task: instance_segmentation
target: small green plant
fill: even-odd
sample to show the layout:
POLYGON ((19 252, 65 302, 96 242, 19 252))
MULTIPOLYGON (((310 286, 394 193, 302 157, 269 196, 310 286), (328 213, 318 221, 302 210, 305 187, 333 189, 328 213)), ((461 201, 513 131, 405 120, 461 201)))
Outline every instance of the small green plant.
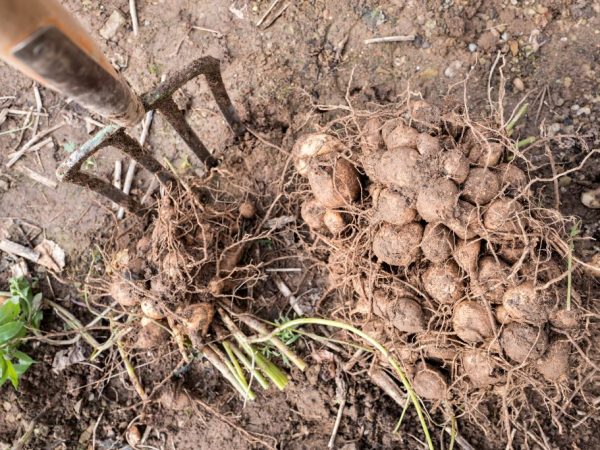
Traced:
MULTIPOLYGON (((261 349, 261 353, 268 359, 276 358, 280 358, 287 367, 291 367, 292 365, 289 359, 276 348, 272 343, 269 343, 261 349)), ((289 328, 282 331, 276 335, 283 343, 286 347, 290 347, 302 336, 293 329, 289 328)), ((280 318, 275 321, 275 325, 279 326, 291 320, 288 316, 280 316, 280 318)))
POLYGON ((42 293, 34 294, 32 285, 23 277, 10 279, 10 293, 0 293, 0 387, 9 379, 15 389, 18 388, 20 378, 35 361, 26 354, 18 350, 22 338, 28 334, 29 330, 38 329, 42 316, 41 305, 42 293))

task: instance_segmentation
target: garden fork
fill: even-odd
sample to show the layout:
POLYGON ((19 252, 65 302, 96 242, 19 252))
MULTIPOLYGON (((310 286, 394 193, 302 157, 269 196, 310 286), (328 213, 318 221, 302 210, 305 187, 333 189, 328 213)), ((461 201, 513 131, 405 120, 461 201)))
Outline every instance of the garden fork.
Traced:
POLYGON ((181 70, 173 74, 154 89, 139 97, 110 64, 99 48, 76 21, 56 0, 0 0, 0 57, 17 69, 46 86, 72 98, 87 109, 108 119, 114 123, 105 127, 68 157, 57 169, 56 178, 88 188, 139 215, 144 214, 142 205, 105 180, 80 170, 85 161, 101 149, 109 146, 118 148, 154 174, 164 183, 173 179, 170 173, 136 140, 125 133, 125 127, 132 127, 141 121, 147 111, 158 110, 201 161, 209 167, 215 166, 217 162, 190 126, 172 98, 173 93, 190 80, 200 75, 205 76, 216 103, 236 136, 243 135, 245 127, 232 104, 222 80, 219 60, 209 56, 199 58, 181 70))

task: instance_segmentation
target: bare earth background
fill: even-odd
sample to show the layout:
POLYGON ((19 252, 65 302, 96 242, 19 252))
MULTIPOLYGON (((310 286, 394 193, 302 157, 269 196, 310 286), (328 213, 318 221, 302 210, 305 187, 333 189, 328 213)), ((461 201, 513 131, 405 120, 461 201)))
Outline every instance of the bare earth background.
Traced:
MULTIPOLYGON (((306 123, 326 122, 331 114, 319 105, 345 105, 347 96, 355 107, 395 100, 409 90, 438 105, 468 104, 471 115, 488 114, 488 74, 499 53, 504 57, 503 74, 507 78, 506 115, 526 95, 530 110, 518 131, 521 137, 543 133, 582 134, 592 149, 600 147, 600 1, 365 1, 280 1, 275 10, 290 4, 271 25, 272 13, 260 28, 255 25, 271 3, 265 0, 137 1, 140 35, 133 36, 127 0, 61 0, 97 41, 139 94, 158 84, 160 78, 202 55, 212 55, 221 59, 225 83, 244 120, 265 137, 288 151, 295 136, 310 130, 306 123), (381 36, 415 34, 414 42, 366 45, 363 40, 381 36), (126 20, 108 40, 98 32, 115 10, 126 20)), ((24 157, 13 169, 6 169, 7 154, 18 146, 19 133, 5 132, 23 126, 23 116, 10 116, 0 127, 0 230, 10 231, 12 240, 24 240, 14 229, 17 222, 35 224, 68 252, 68 274, 74 277, 86 271, 95 245, 112 232, 115 221, 109 204, 92 193, 62 183, 55 190, 33 182, 18 170, 25 166, 53 179, 55 168, 77 144, 89 139, 84 120, 90 113, 42 87, 43 106, 48 115, 40 123, 40 129, 65 121, 66 125, 53 134, 54 146, 24 157)), ((19 438, 31 423, 35 434, 29 448, 124 448, 123 431, 137 414, 132 406, 138 401, 118 375, 104 390, 93 385, 102 375, 100 369, 80 364, 55 374, 51 368, 57 348, 39 345, 32 350, 39 363, 29 371, 18 394, 6 385, 0 391, 0 449, 19 438)), ((336 415, 334 384, 324 377, 319 363, 305 375, 295 374, 290 390, 263 398, 244 408, 209 369, 199 366, 186 376, 186 385, 215 409, 250 431, 274 436, 283 448, 325 448, 336 415)), ((374 389, 357 386, 338 438, 338 448, 417 448, 418 427, 412 421, 401 439, 390 432, 400 411, 374 389)), ((190 449, 261 448, 209 410, 168 411, 154 404, 143 419, 164 434, 156 438, 165 448, 190 449)), ((186 108, 189 119, 211 151, 221 151, 233 139, 202 78, 185 85, 176 95, 179 105, 186 108)), ((561 211, 582 217, 584 237, 600 239, 600 209, 590 210, 580 203, 580 192, 600 185, 599 158, 592 158, 582 170, 560 181, 561 211)), ((166 158, 184 174, 204 170, 160 116, 156 117, 147 143, 158 159, 166 158)), ((266 194, 280 176, 287 156, 259 142, 239 158, 239 164, 255 178, 266 194)), ((26 110, 36 106, 31 81, 0 62, 0 111, 5 107, 26 110)), ((546 430, 560 448, 591 448, 598 444, 593 421, 573 434, 555 435, 556 430, 546 430)), ((583 157, 577 145, 552 148, 558 172, 577 166, 583 157)), ((461 430, 476 448, 504 448, 492 429, 487 437, 469 428, 461 430)), ((87 169, 109 178, 117 153, 109 151, 98 155, 87 169)), ((52 281, 56 296, 77 314, 78 294, 52 281)), ((597 242, 588 239, 576 248, 584 258, 599 250, 597 242)), ((136 178, 133 195, 143 193, 150 179, 141 172, 136 178)), ((538 194, 554 204, 552 184, 538 187, 538 194)), ((0 289, 9 277, 6 258, 0 260, 0 289)), ((45 295, 52 296, 51 287, 44 281, 45 295)), ((495 100, 498 76, 491 83, 495 100)), ((276 292, 264 294, 278 301, 276 292)), ((139 137, 139 127, 130 133, 139 137)))

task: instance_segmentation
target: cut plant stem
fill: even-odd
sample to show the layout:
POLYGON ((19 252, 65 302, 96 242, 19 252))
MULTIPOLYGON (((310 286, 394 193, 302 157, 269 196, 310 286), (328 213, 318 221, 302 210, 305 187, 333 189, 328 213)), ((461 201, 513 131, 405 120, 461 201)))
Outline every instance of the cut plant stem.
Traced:
POLYGON ((244 375, 243 371, 240 365, 238 360, 232 351, 231 347, 227 341, 220 342, 228 355, 230 361, 224 360, 225 364, 227 365, 229 369, 234 375, 246 393, 246 397, 251 400, 254 400, 256 397, 244 375))
POLYGON ((537 138, 534 136, 530 136, 526 138, 517 142, 516 145, 517 148, 522 148, 532 144, 535 142, 536 142, 537 138))
POLYGON ((252 378, 256 379, 263 389, 267 390, 269 387, 269 383, 257 369, 242 351, 235 343, 231 342, 229 344, 236 357, 240 360, 246 369, 250 374, 252 378))
MULTIPOLYGON (((276 336, 272 336, 274 337, 268 341, 297 367, 302 371, 304 371, 306 367, 306 363, 302 358, 297 355, 276 336)), ((234 312, 237 318, 247 326, 259 333, 264 334, 268 334, 269 332, 268 328, 259 320, 247 314, 234 312)))
POLYGON ((433 450, 434 448, 425 417, 420 404, 420 400, 411 385, 408 379, 402 370, 398 361, 390 355, 389 351, 384 346, 367 334, 360 330, 348 324, 332 320, 316 318, 301 318, 292 320, 281 325, 274 330, 269 335, 247 340, 251 343, 268 342, 272 336, 278 334, 287 329, 310 324, 322 325, 335 328, 343 329, 352 333, 363 339, 380 352, 385 359, 392 367, 400 379, 406 390, 414 406, 420 421, 429 449, 433 450))
POLYGON ((149 399, 135 372, 135 370, 128 357, 123 345, 122 341, 117 340, 117 347, 126 369, 126 371, 136 391, 142 400, 145 402, 149 399))
POLYGON ((281 390, 283 390, 289 381, 286 374, 273 363, 267 359, 259 352, 249 344, 247 338, 235 324, 233 321, 222 308, 218 308, 218 312, 225 325, 229 331, 234 337, 243 350, 256 364, 261 371, 281 390))
POLYGON ((506 130, 509 136, 512 132, 513 128, 515 127, 517 123, 527 111, 528 109, 529 104, 525 102, 525 104, 521 106, 517 112, 514 117, 505 127, 506 130))
POLYGON ((195 343, 194 345, 203 355, 229 382, 242 396, 244 398, 248 398, 248 393, 239 382, 232 371, 227 366, 225 362, 225 358, 219 350, 214 347, 214 345, 206 345, 200 348, 195 343))

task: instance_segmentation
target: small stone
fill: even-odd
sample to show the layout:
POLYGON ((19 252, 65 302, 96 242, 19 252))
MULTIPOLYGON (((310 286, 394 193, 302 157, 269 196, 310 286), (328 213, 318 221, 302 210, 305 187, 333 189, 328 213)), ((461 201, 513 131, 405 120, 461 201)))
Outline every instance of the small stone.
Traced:
POLYGON ((108 40, 112 39, 116 34, 121 27, 126 23, 126 20, 122 13, 118 10, 114 10, 102 27, 99 31, 100 35, 104 38, 108 40))
POLYGON ((569 88, 572 84, 573 80, 569 77, 565 77, 563 80, 563 85, 567 88, 569 88))
POLYGON ((509 40, 508 43, 511 53, 513 56, 517 56, 519 51, 519 46, 517 41, 515 40, 509 40))
POLYGON ((572 181, 572 178, 568 176, 564 176, 559 178, 558 183, 560 187, 566 187, 570 185, 572 181))
POLYGON ((586 107, 580 107, 577 111, 575 115, 578 116, 583 115, 587 115, 591 114, 591 108, 588 106, 584 106, 586 107))
POLYGON ((519 78, 515 78, 513 81, 513 85, 516 90, 519 91, 523 91, 525 88, 523 81, 519 78))
POLYGON ((477 44, 473 43, 470 43, 468 46, 468 50, 472 53, 476 52, 478 48, 477 44))
POLYGON ((560 97, 555 100, 556 107, 557 106, 561 107, 560 106, 564 105, 565 101, 563 98, 560 97))
POLYGON ((455 77, 462 66, 462 62, 458 60, 454 60, 446 69, 445 68, 444 75, 449 78, 453 78, 455 77))
POLYGON ((547 131, 549 136, 553 136, 559 133, 561 128, 561 124, 559 123, 554 123, 549 126, 547 131))
POLYGON ((596 209, 600 209, 600 187, 592 190, 585 191, 581 195, 581 201, 586 208, 596 209))
POLYGON ((510 37, 509 33, 507 32, 503 32, 501 36, 501 40, 507 42, 510 37))

